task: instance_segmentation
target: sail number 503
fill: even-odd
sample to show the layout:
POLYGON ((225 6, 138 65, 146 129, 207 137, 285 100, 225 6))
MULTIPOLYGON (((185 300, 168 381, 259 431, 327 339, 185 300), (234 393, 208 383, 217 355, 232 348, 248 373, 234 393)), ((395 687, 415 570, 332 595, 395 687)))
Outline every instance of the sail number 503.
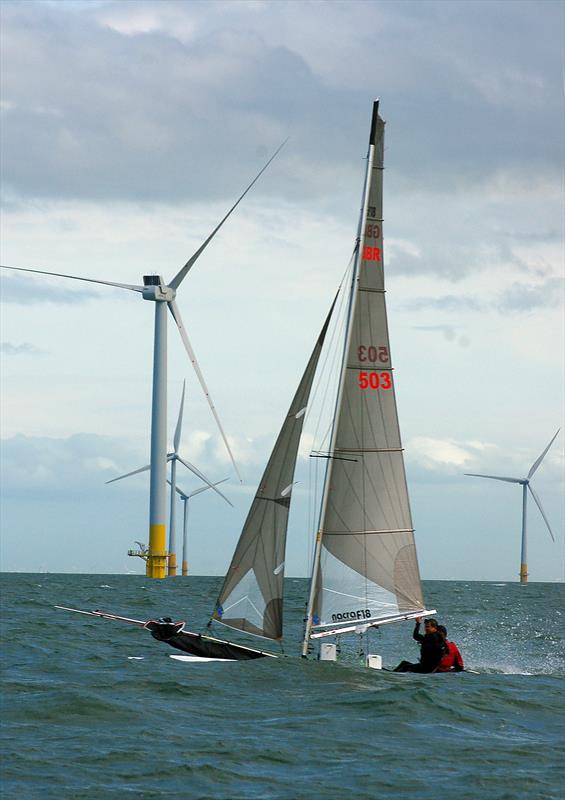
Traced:
POLYGON ((361 362, 377 362, 386 363, 389 358, 388 349, 386 346, 360 345, 358 348, 358 360, 361 362))
POLYGON ((391 373, 382 371, 380 372, 372 371, 370 372, 362 371, 358 373, 358 385, 362 390, 371 389, 375 390, 379 388, 385 390, 392 388, 392 384, 391 373))

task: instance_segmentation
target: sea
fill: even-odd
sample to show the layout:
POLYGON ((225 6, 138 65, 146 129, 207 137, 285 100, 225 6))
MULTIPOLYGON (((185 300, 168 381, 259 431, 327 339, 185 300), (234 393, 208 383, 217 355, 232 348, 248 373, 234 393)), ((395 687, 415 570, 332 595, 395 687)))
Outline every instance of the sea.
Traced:
MULTIPOLYGON (((402 659, 418 660, 410 622, 389 626, 366 637, 342 637, 340 661, 333 663, 298 658, 307 583, 305 579, 285 579, 285 658, 237 662, 184 663, 168 657, 175 652, 137 627, 57 610, 54 605, 103 610, 143 620, 165 616, 185 620, 191 631, 205 628, 222 579, 192 576, 156 581, 133 575, 5 574, 1 576, 2 625, 1 798, 94 800, 140 798, 251 800, 349 800, 455 798, 459 800, 555 800, 563 798, 564 760, 563 691, 565 669, 563 584, 424 581, 424 596, 474 672, 444 675, 397 674, 364 668, 362 653, 379 653, 389 668, 402 659)), ((230 633, 220 626, 217 635, 230 633)))

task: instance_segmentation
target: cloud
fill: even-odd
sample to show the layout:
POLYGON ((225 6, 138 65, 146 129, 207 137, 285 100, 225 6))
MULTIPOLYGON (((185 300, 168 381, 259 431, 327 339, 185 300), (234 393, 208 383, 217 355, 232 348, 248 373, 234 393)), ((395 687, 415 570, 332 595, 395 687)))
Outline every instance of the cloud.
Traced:
POLYGON ((484 310, 484 306, 478 299, 471 296, 450 294, 437 297, 418 298, 410 301, 405 304, 405 308, 409 310, 419 311, 424 310, 437 310, 449 312, 470 311, 480 311, 484 310))
POLYGON ((33 3, 28 7, 8 6, 5 12, 4 66, 6 107, 4 111, 4 184, 18 193, 39 196, 176 201, 180 198, 213 198, 244 185, 289 131, 290 118, 296 114, 302 120, 309 107, 316 104, 316 85, 302 59, 283 47, 268 48, 258 38, 222 29, 193 43, 183 43, 164 30, 122 35, 84 14, 72 14, 33 3), (233 158, 233 143, 237 142, 238 159, 233 158), (27 57, 21 58, 21 48, 27 49, 27 57), (11 158, 26 153, 17 163, 11 158), (263 76, 271 76, 269 88, 263 76))
POLYGON ((458 468, 468 463, 474 457, 469 449, 451 440, 439 439, 428 437, 416 437, 411 440, 409 445, 412 455, 415 460, 426 464, 454 466, 458 468))
MULTIPOLYGON (((494 311, 502 314, 530 312, 535 310, 559 307, 563 299, 563 279, 551 276, 536 283, 513 282, 509 287, 496 292, 493 301, 481 300, 469 294, 453 294, 430 297, 419 297, 404 303, 404 308, 413 311, 469 312, 482 312, 494 311)), ((413 326, 418 330, 441 331, 448 342, 456 339, 454 326, 447 325, 435 325, 413 326)))
POLYGON ((462 347, 466 347, 470 344, 468 336, 459 334, 454 326, 450 325, 422 325, 418 326, 413 326, 414 330, 433 332, 438 332, 442 333, 445 340, 449 342, 456 343, 462 347))
POLYGON ((559 307, 563 301, 563 279, 551 277, 538 284, 513 283, 510 287, 501 293, 494 305, 502 312, 526 312, 541 308, 559 307))
POLYGON ((0 302, 24 305, 29 305, 45 303, 60 304, 74 304, 86 302, 99 296, 96 292, 86 289, 68 289, 63 286, 57 286, 49 282, 48 276, 42 281, 29 276, 2 270, 0 274, 0 302))
POLYGON ((496 169, 536 175, 554 175, 561 166, 562 122, 559 109, 561 54, 561 8, 546 3, 541 15, 537 3, 459 4, 455 15, 442 3, 339 2, 303 4, 297 26, 295 3, 180 3, 146 2, 83 4, 3 3, 4 184, 20 195, 163 201, 214 198, 244 184, 262 157, 291 132, 293 150, 280 158, 275 179, 265 180, 260 191, 336 203, 343 177, 354 170, 355 154, 364 151, 367 131, 357 121, 366 117, 373 94, 381 94, 393 144, 388 153, 397 187, 433 186, 452 192, 485 182, 496 169))
MULTIPOLYGON (((0 453, 3 492, 8 493, 24 489, 61 495, 78 490, 85 492, 115 491, 117 484, 105 487, 106 482, 118 476, 148 464, 148 453, 142 451, 132 440, 122 437, 81 433, 68 437, 44 437, 19 434, 1 440, 0 453)), ((211 480, 230 479, 230 493, 245 497, 253 496, 268 458, 273 442, 271 436, 243 442, 229 438, 236 459, 243 471, 244 483, 240 485, 233 475, 233 469, 222 442, 204 431, 192 431, 182 442, 179 453, 188 461, 198 468, 211 480)), ((149 475, 146 471, 119 483, 120 491, 127 493, 149 492, 149 475)), ((177 470, 178 485, 186 492, 201 486, 201 481, 182 465, 177 470)))
POLYGON ((103 436, 92 434, 77 434, 66 438, 36 437, 19 434, 2 440, 0 450, 2 460, 3 490, 23 488, 56 491, 64 491, 70 487, 80 486, 87 489, 91 484, 99 488, 118 471, 118 464, 137 462, 141 457, 129 443, 117 437, 103 436))
MULTIPOLYGON (((519 446, 502 447, 493 443, 472 439, 463 440, 424 436, 416 436, 407 441, 405 448, 407 469, 411 480, 418 482, 432 482, 465 483, 471 480, 465 473, 472 472, 520 477, 524 475, 542 450, 542 445, 534 444, 527 448, 519 446)), ((558 484, 562 482, 562 455, 556 443, 543 460, 543 479, 545 483, 551 482, 558 484)))
POLYGON ((24 342, 21 344, 16 345, 9 342, 0 342, 0 353, 10 356, 27 355, 42 355, 46 352, 38 348, 34 345, 28 342, 24 342))

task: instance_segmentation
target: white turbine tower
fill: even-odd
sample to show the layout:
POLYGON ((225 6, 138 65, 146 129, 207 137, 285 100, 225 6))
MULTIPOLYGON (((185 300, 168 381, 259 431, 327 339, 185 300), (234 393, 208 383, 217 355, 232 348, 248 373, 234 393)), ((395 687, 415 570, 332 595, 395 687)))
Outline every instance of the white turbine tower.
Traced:
MULTIPOLYGON (((194 496, 206 491, 210 488, 213 488, 230 479, 225 478, 209 486, 204 486, 197 489, 190 493, 186 493, 178 487, 175 487, 178 494, 179 494, 184 505, 183 524, 183 536, 182 559, 182 576, 188 576, 188 552, 187 541, 188 519, 188 501, 194 496)), ((172 497, 174 494, 172 491, 172 497)))
POLYGON ((503 481, 513 483, 517 483, 522 485, 522 525, 521 548, 520 582, 526 584, 528 580, 527 557, 527 492, 529 490, 537 506, 548 529, 553 541, 556 541, 540 500, 530 484, 530 480, 540 465, 558 434, 560 429, 556 433, 547 446, 529 470, 527 477, 523 478, 517 478, 471 473, 465 473, 465 475, 503 481))
MULTIPOLYGON (((233 508, 233 504, 219 490, 215 488, 217 484, 212 484, 201 471, 192 464, 181 457, 178 452, 180 443, 185 392, 185 385, 184 381, 179 412, 173 443, 173 451, 167 454, 167 462, 171 462, 171 480, 166 481, 172 486, 170 498, 170 516, 168 562, 168 576, 176 576, 177 572, 176 547, 176 505, 175 501, 176 479, 176 462, 179 462, 207 484, 202 490, 212 488, 233 508)), ((105 482, 109 484, 134 475, 142 473, 150 469, 150 464, 139 468, 105 482)))
POLYGON ((166 475, 167 453, 166 443, 167 319, 167 307, 178 328, 182 340, 205 395, 237 474, 241 480, 233 455, 182 321, 175 299, 178 288, 196 261, 213 238, 244 197, 284 146, 283 142, 207 238, 167 285, 161 276, 153 275, 143 276, 143 286, 88 278, 36 269, 5 266, 0 268, 67 278, 140 292, 143 299, 155 303, 151 430, 149 527, 149 550, 146 566, 148 578, 166 578, 167 551, 166 546, 166 475))

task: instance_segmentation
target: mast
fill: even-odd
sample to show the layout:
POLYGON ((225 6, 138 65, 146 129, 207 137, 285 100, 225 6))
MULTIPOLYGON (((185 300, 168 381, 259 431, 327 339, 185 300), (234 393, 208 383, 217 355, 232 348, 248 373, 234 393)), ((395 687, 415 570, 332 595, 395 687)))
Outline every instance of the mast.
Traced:
POLYGON ((306 617, 302 653, 303 658, 307 656, 312 625, 312 617, 313 607, 316 590, 316 578, 319 568, 321 552, 322 534, 321 522, 324 517, 328 501, 330 480, 337 428, 336 423, 337 410, 341 407, 344 389, 347 360, 350 347, 352 332, 351 320, 355 309, 358 295, 356 288, 358 279, 361 243, 365 236, 368 202, 371 183, 370 178, 373 166, 378 115, 379 99, 374 101, 365 176, 363 198, 358 225, 356 244, 356 252, 350 288, 350 295, 345 338, 340 377, 333 422, 329 453, 329 457, 324 484, 324 490, 320 513, 320 522, 316 536, 316 540, 306 617))

